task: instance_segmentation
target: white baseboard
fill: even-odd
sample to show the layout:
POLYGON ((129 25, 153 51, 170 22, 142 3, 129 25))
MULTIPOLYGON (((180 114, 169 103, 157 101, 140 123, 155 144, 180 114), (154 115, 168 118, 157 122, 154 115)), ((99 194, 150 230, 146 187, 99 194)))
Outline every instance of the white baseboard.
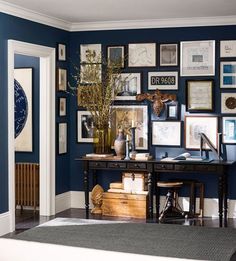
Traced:
MULTIPOLYGON (((71 191, 71 208, 84 208, 85 206, 85 196, 83 191, 71 191)), ((91 191, 89 194, 89 205, 91 209, 93 206, 92 202, 91 201, 91 191)))
POLYGON ((10 232, 10 213, 8 212, 4 212, 6 213, 0 214, 0 236, 1 236, 10 232))
POLYGON ((56 195, 55 200, 55 213, 58 213, 67 209, 71 208, 71 192, 69 191, 70 192, 61 193, 63 194, 56 195))

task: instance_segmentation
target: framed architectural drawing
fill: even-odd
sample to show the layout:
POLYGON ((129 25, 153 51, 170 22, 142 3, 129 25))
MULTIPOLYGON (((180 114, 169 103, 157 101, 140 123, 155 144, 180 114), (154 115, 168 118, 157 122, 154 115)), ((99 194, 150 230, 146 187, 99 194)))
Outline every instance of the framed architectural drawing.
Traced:
POLYGON ((184 133, 185 139, 185 145, 186 149, 195 149, 199 150, 200 148, 200 133, 204 133, 210 140, 214 146, 216 148, 217 148, 217 144, 218 124, 218 117, 216 116, 185 116, 185 135, 184 133))
POLYGON ((120 128, 124 129, 124 133, 129 136, 130 139, 131 135, 130 129, 132 125, 133 126, 136 127, 135 132, 135 145, 137 150, 147 150, 148 148, 148 111, 147 106, 139 105, 122 105, 118 106, 113 106, 114 112, 112 113, 111 124, 111 137, 112 143, 113 145, 117 134, 117 132, 120 128))
POLYGON ((222 117, 222 139, 223 143, 236 144, 236 117, 222 117))
POLYGON ((66 61, 66 45, 61 43, 60 42, 57 46, 57 57, 58 61, 66 61))
POLYGON ((175 121, 167 122, 169 121, 154 121, 156 122, 152 122, 152 145, 165 146, 180 146, 181 144, 181 122, 177 121, 173 122, 175 121), (173 134, 174 132, 174 136, 173 134))
POLYGON ((156 90, 157 88, 160 90, 177 90, 178 88, 178 74, 177 70, 176 72, 169 71, 171 72, 148 72, 148 89, 151 90, 156 90))
POLYGON ((60 96, 59 101, 59 116, 66 116, 66 98, 61 98, 60 96))
POLYGON ((59 154, 63 154, 67 153, 67 123, 59 123, 58 126, 58 152, 59 154))
POLYGON ((156 44, 154 43, 137 43, 135 44, 129 44, 128 47, 128 66, 131 67, 155 67, 156 65, 156 44))
POLYGON ((220 41, 220 57, 236 57, 236 40, 229 40, 227 41, 220 41))
POLYGON ((90 112, 88 111, 77 111, 77 142, 79 143, 83 142, 90 143, 94 142, 94 134, 95 128, 93 120, 90 112))
POLYGON ((236 93, 221 93, 221 113, 236 113, 236 93))
POLYGON ((213 40, 208 40, 210 41, 205 41, 181 42, 180 69, 180 75, 183 76, 211 76, 215 75, 215 41, 213 40))
POLYGON ((160 66, 177 66, 178 64, 178 45, 176 44, 160 44, 160 66))
POLYGON ((14 70, 14 82, 15 104, 15 152, 33 152, 33 141, 32 118, 32 78, 33 68, 19 68, 14 70))
POLYGON ((67 70, 62 68, 58 68, 57 71, 57 87, 58 91, 66 91, 67 89, 67 70))
POLYGON ((232 62, 229 61, 225 62, 221 62, 221 78, 220 87, 223 88, 236 88, 236 62, 232 62))
POLYGON ((101 49, 101 44, 81 44, 80 47, 80 63, 101 63, 101 56, 102 54, 101 49), (91 53, 91 55, 87 55, 90 53, 91 53))
POLYGON ((125 64, 124 66, 124 46, 108 46, 107 49, 107 53, 108 67, 111 64, 118 66, 116 67, 124 68, 125 64))

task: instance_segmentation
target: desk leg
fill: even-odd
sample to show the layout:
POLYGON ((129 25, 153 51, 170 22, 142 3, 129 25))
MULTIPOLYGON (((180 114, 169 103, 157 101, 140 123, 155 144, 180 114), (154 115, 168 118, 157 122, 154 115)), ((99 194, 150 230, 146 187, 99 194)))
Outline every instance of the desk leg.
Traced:
POLYGON ((224 208, 224 227, 227 227, 227 217, 228 201, 227 203, 228 197, 228 184, 227 175, 224 171, 223 178, 223 192, 224 208))
POLYGON ((150 173, 152 172, 148 173, 148 192, 149 196, 148 209, 148 217, 151 219, 153 219, 153 193, 152 178, 152 173, 150 173))
POLYGON ((160 174, 158 173, 156 173, 155 185, 156 189, 155 190, 156 194, 155 192, 156 200, 156 221, 159 222, 160 205, 160 189, 157 185, 158 182, 160 178, 160 174))
POLYGON ((85 170, 84 171, 84 184, 85 200, 85 207, 86 215, 86 219, 89 219, 89 174, 87 169, 85 170))
POLYGON ((219 226, 222 227, 223 215, 223 186, 224 188, 223 181, 223 175, 219 175, 218 182, 218 198, 219 214, 219 226))

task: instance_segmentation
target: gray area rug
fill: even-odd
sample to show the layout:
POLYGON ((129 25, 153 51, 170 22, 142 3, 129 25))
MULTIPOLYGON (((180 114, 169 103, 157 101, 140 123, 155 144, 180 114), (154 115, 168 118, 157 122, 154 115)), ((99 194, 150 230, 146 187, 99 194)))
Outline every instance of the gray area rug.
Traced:
POLYGON ((131 253, 170 257, 198 259, 199 260, 214 260, 219 261, 236 260, 233 256, 236 250, 236 230, 227 228, 217 228, 197 227, 176 225, 148 223, 119 223, 117 224, 98 224, 78 226, 79 225, 63 226, 53 226, 37 227, 12 237, 16 239, 73 246, 131 253))

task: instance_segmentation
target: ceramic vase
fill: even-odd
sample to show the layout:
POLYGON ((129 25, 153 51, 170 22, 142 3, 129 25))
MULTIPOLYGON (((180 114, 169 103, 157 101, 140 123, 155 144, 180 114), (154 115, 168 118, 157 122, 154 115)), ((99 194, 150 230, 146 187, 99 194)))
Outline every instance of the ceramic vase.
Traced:
POLYGON ((126 141, 124 136, 124 132, 123 129, 119 129, 118 132, 117 138, 115 140, 114 145, 114 149, 116 153, 116 155, 120 157, 124 157, 125 153, 125 147, 126 141))

